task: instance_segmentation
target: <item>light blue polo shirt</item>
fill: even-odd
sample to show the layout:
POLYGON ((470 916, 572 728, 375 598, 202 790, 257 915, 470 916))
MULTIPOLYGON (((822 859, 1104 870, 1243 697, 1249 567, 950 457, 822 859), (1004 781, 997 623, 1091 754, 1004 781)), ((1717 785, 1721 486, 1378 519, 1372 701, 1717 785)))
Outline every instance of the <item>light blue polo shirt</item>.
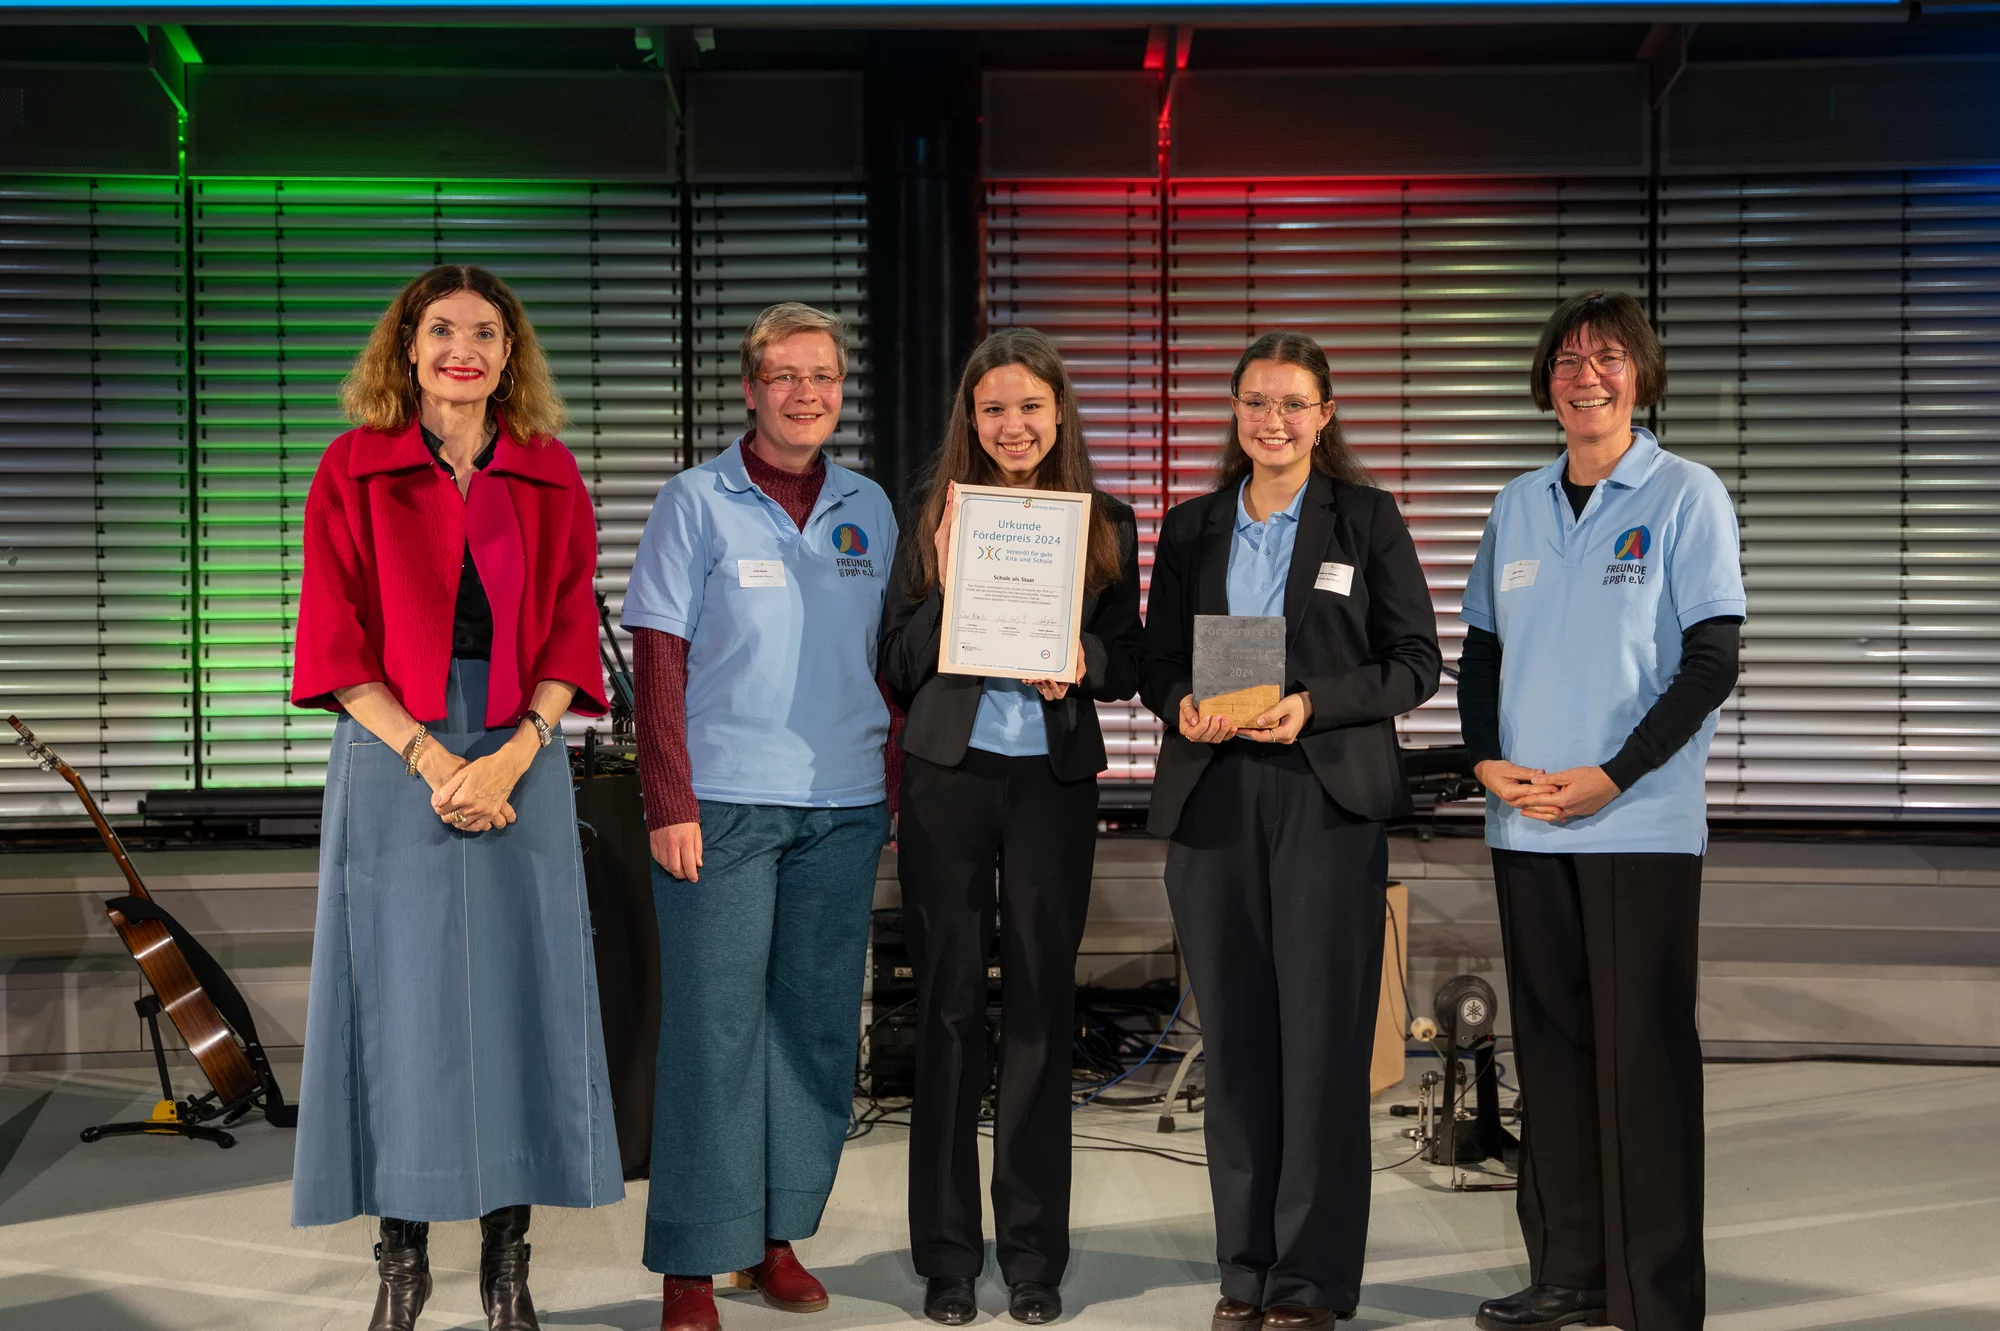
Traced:
POLYGON ((1228 611, 1231 616, 1281 616, 1284 612, 1284 597, 1306 484, 1302 483, 1286 508, 1272 513, 1263 521, 1254 520, 1246 508, 1248 476, 1239 488, 1226 580, 1228 611))
POLYGON ((1046 720, 1040 691, 1018 680, 990 678, 984 682, 968 747, 1011 757, 1043 756, 1048 752, 1046 720))
MULTIPOLYGON (((1507 484, 1496 498, 1463 596, 1462 621, 1493 633, 1501 640, 1500 727, 1503 754, 1511 762, 1550 772, 1609 761, 1679 670, 1682 632, 1702 619, 1746 613, 1735 506, 1714 472, 1662 449, 1650 431, 1635 428, 1633 444, 1576 517, 1560 485, 1568 454, 1507 484)), ((1553 853, 1703 853, 1707 843, 1705 768, 1717 717, 1712 714, 1692 741, 1593 816, 1555 825, 1530 819, 1487 795, 1486 842, 1496 848, 1553 853)))
POLYGON ((885 799, 883 751, 890 719, 876 682, 878 631, 898 532, 889 500, 877 484, 828 460, 822 489, 803 530, 748 478, 739 440, 720 456, 671 478, 660 490, 640 544, 620 618, 626 629, 656 629, 688 639, 687 734, 695 796, 705 801, 802 807, 858 807, 885 799))

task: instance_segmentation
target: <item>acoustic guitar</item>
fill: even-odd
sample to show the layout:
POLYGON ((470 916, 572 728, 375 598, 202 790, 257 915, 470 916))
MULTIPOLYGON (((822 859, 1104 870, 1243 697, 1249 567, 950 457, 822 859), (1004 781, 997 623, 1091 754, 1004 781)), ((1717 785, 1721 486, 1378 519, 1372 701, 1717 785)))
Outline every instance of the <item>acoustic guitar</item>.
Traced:
POLYGON ((117 835, 74 770, 15 716, 7 717, 21 744, 43 769, 61 776, 72 788, 123 874, 131 892, 105 902, 106 915, 153 991, 137 1005, 152 1027, 169 1114, 138 1124, 109 1125, 86 1131, 85 1141, 115 1132, 172 1132, 234 1144, 225 1134, 191 1126, 219 1117, 226 1126, 256 1108, 276 1127, 295 1126, 298 1109, 286 1103, 259 1039, 247 1003, 221 966, 150 894, 117 835), (165 1011, 209 1082, 210 1092, 174 1104, 153 1014, 165 1011))

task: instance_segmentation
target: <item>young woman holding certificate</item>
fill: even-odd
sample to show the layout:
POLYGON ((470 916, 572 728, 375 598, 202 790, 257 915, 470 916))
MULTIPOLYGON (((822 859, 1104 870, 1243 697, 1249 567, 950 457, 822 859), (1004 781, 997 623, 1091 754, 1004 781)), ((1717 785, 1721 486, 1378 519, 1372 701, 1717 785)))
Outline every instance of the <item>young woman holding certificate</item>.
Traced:
POLYGON ((918 983, 919 1030, 910 1152, 910 1222, 914 1266, 927 1280, 925 1312, 934 1322, 962 1326, 977 1315, 972 1288, 983 1258, 976 1127, 989 1073, 986 1033, 988 947, 995 934, 997 870, 1004 1044, 994 1136, 993 1199, 999 1264, 1015 1320, 1039 1325, 1061 1315, 1058 1286, 1068 1259, 1070 1062, 1074 972, 1089 897, 1096 831, 1097 775, 1107 763, 1094 703, 1128 698, 1136 691, 1140 599, 1135 518, 1130 507, 1095 489, 1074 391, 1057 349, 1038 331, 1011 328, 988 337, 971 355, 958 388, 947 433, 892 574, 882 653, 886 679, 911 702, 900 739, 905 752, 900 793, 899 866, 905 925, 918 983), (1091 494, 1080 628, 1073 645, 1076 683, 939 673, 946 578, 960 483, 1091 494))
POLYGON ((1358 1302, 1370 1195, 1369 1076, 1383 949, 1387 862, 1383 819, 1410 809, 1393 721, 1435 693, 1441 667, 1432 603, 1411 537, 1390 495, 1373 487, 1342 441, 1325 353, 1308 336, 1278 331, 1261 337, 1243 354, 1229 382, 1233 408, 1215 492, 1173 508, 1164 522, 1153 567, 1140 695, 1167 724, 1151 799, 1150 830, 1170 839, 1165 884, 1202 1022, 1207 1070, 1207 1142, 1222 1294, 1213 1318, 1215 1330, 1320 1328, 1351 1314, 1358 1302), (1242 729, 1221 715, 1204 716, 1194 695, 1196 616, 1284 617, 1283 698, 1242 729))

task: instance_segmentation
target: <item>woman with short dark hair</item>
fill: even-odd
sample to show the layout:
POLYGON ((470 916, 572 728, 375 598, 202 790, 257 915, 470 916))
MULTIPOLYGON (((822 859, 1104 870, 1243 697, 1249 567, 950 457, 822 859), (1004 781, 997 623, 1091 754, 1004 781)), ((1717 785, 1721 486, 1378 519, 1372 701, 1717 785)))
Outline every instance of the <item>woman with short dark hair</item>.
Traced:
POLYGON ((1094 704, 1129 698, 1136 689, 1140 598, 1135 517, 1129 506, 1096 489, 1074 388, 1056 346, 1034 329, 995 332, 973 352, 962 373, 947 432, 921 495, 916 529, 929 535, 902 545, 884 621, 883 671, 891 687, 912 698, 904 728, 898 859, 905 925, 919 989, 915 1095, 910 1142, 910 1230, 915 1270, 927 1279, 925 1314, 955 1326, 974 1318, 973 1282, 983 1265, 978 1149, 979 1108, 991 1074, 986 1032, 988 947, 998 927, 1004 988, 992 1191, 999 1265, 1015 1320, 1038 1325, 1061 1315, 1058 1286, 1069 1261, 1070 1079, 1075 968, 1089 901, 1096 838, 1097 776, 1107 761, 1094 704), (944 578, 960 483, 1091 493, 1081 630, 1072 650, 1082 670, 1076 684, 939 673, 944 578))
POLYGON ((1530 1259, 1531 1286, 1481 1306, 1477 1323, 1488 1331, 1527 1331, 1606 1322, 1634 1331, 1691 1331, 1704 1319, 1702 1061, 1695 1021, 1700 877, 1707 839, 1705 766, 1718 708, 1734 688, 1745 603, 1734 503, 1713 471, 1668 452, 1632 416, 1665 391, 1664 356, 1640 303, 1625 294, 1588 291, 1563 302, 1546 323, 1530 368, 1530 395, 1562 425, 1566 451, 1547 466, 1511 481, 1497 496, 1467 583, 1458 703, 1470 761, 1488 791, 1486 824, 1502 924, 1517 1067, 1525 1102, 1518 1208, 1530 1259))
POLYGON ((1393 722, 1436 692, 1441 664, 1432 602, 1411 536, 1391 496, 1372 485, 1341 439, 1327 358, 1304 334, 1265 334, 1243 353, 1229 383, 1234 407, 1216 490, 1172 509, 1161 528, 1144 631, 1143 701, 1167 724, 1154 783, 1149 829, 1169 840, 1165 884, 1200 1016, 1207 1069, 1207 1144, 1223 1295, 1212 1316, 1216 1331, 1301 1331, 1351 1316, 1359 1300, 1370 1194, 1369 1083, 1385 930, 1387 856, 1384 820, 1411 809, 1393 722), (1192 693, 1196 617, 1283 616, 1286 642, 1281 700, 1240 729, 1224 715, 1202 716, 1192 693))
POLYGON ((338 711, 329 758, 293 1198, 294 1224, 333 1224, 360 1213, 380 1216, 379 1289, 370 1331, 410 1331, 429 1297, 428 1223, 481 1219, 480 1294, 492 1331, 531 1331, 538 1324, 527 1285, 529 1205, 601 1206, 622 1198, 567 751, 554 734, 565 711, 605 712, 594 597, 596 519, 573 457, 554 437, 564 414, 526 314, 506 284, 479 267, 445 264, 411 281, 383 315, 342 390, 355 426, 326 449, 307 499, 293 703, 338 711))

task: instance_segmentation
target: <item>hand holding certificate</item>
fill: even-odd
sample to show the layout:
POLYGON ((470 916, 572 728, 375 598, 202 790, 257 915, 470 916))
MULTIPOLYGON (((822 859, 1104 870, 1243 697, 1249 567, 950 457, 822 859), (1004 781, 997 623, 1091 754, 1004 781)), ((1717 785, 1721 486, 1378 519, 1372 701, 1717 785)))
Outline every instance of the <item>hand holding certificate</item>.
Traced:
POLYGON ((1090 494, 957 484, 942 567, 943 621, 938 670, 943 673, 1075 684, 1081 677, 1080 635, 1091 499, 1090 494))

